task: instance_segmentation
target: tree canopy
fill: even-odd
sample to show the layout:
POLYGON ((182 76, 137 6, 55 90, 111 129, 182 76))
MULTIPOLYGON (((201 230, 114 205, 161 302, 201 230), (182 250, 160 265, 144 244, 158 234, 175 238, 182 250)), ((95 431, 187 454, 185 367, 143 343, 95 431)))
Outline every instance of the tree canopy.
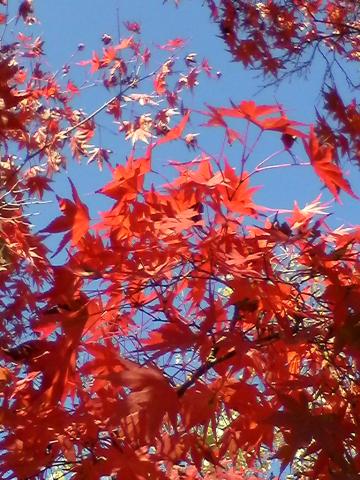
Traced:
MULTIPOLYGON (((347 95, 355 84, 352 65, 360 60, 359 7, 352 1, 206 1, 232 59, 265 75, 264 86, 311 67, 319 54, 325 59, 324 108, 315 112, 312 126, 288 115, 284 104, 258 104, 255 99, 233 99, 195 109, 188 106, 188 92, 195 97, 199 83, 206 80, 220 90, 222 78, 208 62, 186 48, 183 38, 173 38, 161 45, 144 45, 139 22, 122 18, 124 35, 116 40, 104 33, 99 50, 76 62, 90 82, 78 86, 66 64, 61 72, 49 69, 33 3, 26 0, 9 5, 3 0, 0 4, 1 39, 0 60, 0 228, 0 361, 1 404, 0 469, 2 479, 63 479, 242 480, 284 478, 337 480, 356 479, 360 471, 359 423, 360 419, 360 300, 359 225, 333 225, 330 214, 345 195, 359 200, 345 169, 359 162, 360 116, 357 101, 343 101, 344 85, 338 86, 340 72, 347 77, 347 95), (301 206, 294 197, 292 209, 271 208, 256 201, 261 182, 279 168, 284 173, 312 169, 333 200, 323 201, 320 194, 301 206), (107 206, 96 216, 66 168, 77 161, 84 177, 92 165, 109 172, 108 181, 92 194, 107 206), (78 107, 91 82, 108 95, 92 112, 78 107), (113 152, 99 137, 100 122, 114 128, 124 150, 113 152), (40 228, 35 213, 50 198, 58 211, 40 228), (202 140, 202 131, 221 133, 220 149, 211 153, 202 140), (181 144, 186 154, 177 161, 169 154, 175 144, 181 144), (62 195, 57 187, 67 182, 71 196, 62 195), (269 139, 276 139, 281 147, 275 152, 269 139), (167 57, 159 62, 158 51, 167 57)), ((78 53, 85 49, 79 38, 78 53)))

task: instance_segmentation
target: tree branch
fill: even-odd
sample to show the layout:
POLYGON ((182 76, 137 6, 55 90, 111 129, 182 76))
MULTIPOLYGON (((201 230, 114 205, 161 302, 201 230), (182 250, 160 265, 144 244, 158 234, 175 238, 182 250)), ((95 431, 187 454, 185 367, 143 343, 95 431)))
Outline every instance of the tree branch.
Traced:
POLYGON ((133 88, 139 83, 155 75, 161 67, 160 67, 148 74, 140 78, 135 79, 126 86, 126 88, 119 93, 108 100, 95 110, 83 119, 74 125, 66 129, 61 131, 55 135, 52 141, 45 144, 43 146, 32 153, 27 155, 21 164, 17 169, 17 171, 21 170, 26 163, 46 149, 47 147, 51 146, 56 138, 58 138, 66 140, 72 132, 83 125, 96 116, 113 102, 118 99, 119 101, 127 91, 133 88))
POLYGON ((209 359, 194 372, 190 379, 185 382, 177 389, 177 394, 180 399, 185 393, 199 378, 217 365, 235 356, 236 352, 235 346, 233 347, 227 352, 221 356, 213 359, 209 359))

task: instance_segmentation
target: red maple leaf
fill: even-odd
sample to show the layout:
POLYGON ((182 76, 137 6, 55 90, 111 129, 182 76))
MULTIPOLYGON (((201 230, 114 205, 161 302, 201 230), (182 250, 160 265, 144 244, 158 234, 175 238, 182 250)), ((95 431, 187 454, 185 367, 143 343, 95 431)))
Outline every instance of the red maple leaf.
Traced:
POLYGON ((309 140, 303 140, 305 149, 310 159, 310 161, 316 173, 333 195, 339 202, 339 191, 343 190, 354 198, 359 199, 352 190, 350 184, 344 177, 339 167, 334 163, 333 156, 333 147, 321 146, 312 126, 309 137, 309 140))
POLYGON ((172 141, 177 139, 180 138, 190 117, 190 112, 188 111, 177 125, 170 130, 165 136, 161 138, 157 141, 157 145, 158 145, 172 141))
POLYGON ((54 219, 48 226, 41 230, 41 233, 57 233, 66 232, 58 248, 54 254, 55 255, 65 246, 67 242, 71 240, 73 246, 78 244, 83 237, 88 232, 89 226, 89 220, 90 220, 88 208, 84 203, 82 203, 73 182, 69 178, 74 202, 68 199, 57 197, 60 209, 63 213, 63 215, 54 219))
POLYGON ((136 159, 131 156, 125 166, 121 165, 116 166, 113 170, 113 180, 103 187, 99 192, 107 196, 116 200, 124 199, 125 196, 128 200, 135 198, 142 188, 145 174, 149 172, 151 168, 151 154, 152 148, 150 145, 145 156, 136 159))
POLYGON ((237 118, 244 118, 257 125, 262 128, 262 122, 259 117, 267 116, 271 114, 279 112, 280 107, 276 105, 258 105, 253 101, 242 101, 239 105, 235 105, 231 108, 216 108, 217 112, 222 116, 225 116, 237 118))

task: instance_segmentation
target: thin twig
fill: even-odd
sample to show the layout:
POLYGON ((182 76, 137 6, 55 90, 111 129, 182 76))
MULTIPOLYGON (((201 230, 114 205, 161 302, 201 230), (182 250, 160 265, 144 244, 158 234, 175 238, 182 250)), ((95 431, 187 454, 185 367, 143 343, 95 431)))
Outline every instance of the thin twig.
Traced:
POLYGON ((21 170, 26 163, 33 158, 42 152, 48 147, 52 145, 55 139, 59 138, 64 140, 68 138, 71 133, 78 128, 85 124, 96 116, 102 111, 108 107, 111 103, 118 99, 120 100, 126 92, 134 87, 134 86, 150 77, 154 76, 161 67, 161 66, 155 70, 139 79, 135 79, 122 91, 108 100, 95 110, 86 117, 72 126, 56 134, 51 142, 48 142, 34 152, 28 155, 17 169, 17 171, 21 170))
POLYGON ((217 365, 235 356, 236 352, 235 346, 223 355, 219 357, 213 359, 209 359, 194 372, 190 379, 185 382, 177 389, 177 395, 180 399, 192 385, 201 377, 211 369, 217 365))

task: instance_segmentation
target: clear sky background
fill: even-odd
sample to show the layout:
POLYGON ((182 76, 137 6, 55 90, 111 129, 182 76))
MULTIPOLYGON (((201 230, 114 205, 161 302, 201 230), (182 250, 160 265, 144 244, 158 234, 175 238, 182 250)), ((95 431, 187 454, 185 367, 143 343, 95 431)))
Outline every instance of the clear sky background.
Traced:
MULTIPOLYGON (((141 40, 153 50, 152 68, 158 66, 166 57, 166 53, 156 49, 155 44, 164 44, 170 39, 181 37, 187 41, 186 47, 176 54, 182 57, 191 52, 197 52, 199 60, 206 58, 216 71, 221 71, 222 75, 219 80, 209 80, 203 75, 193 97, 189 94, 185 97, 187 106, 203 110, 205 103, 216 106, 227 106, 230 99, 235 103, 252 99, 259 103, 269 104, 282 103, 290 119, 311 123, 314 118, 314 106, 321 107, 319 94, 323 79, 324 65, 320 58, 316 59, 307 79, 294 77, 291 82, 282 83, 278 88, 272 87, 263 90, 255 96, 264 81, 253 72, 245 71, 241 64, 232 62, 223 42, 218 36, 218 28, 210 21, 208 8, 199 0, 183 0, 176 9, 172 0, 162 6, 162 0, 63 0, 59 1, 35 0, 35 11, 40 24, 28 30, 41 35, 45 41, 44 50, 46 54, 45 63, 54 71, 67 63, 71 66, 69 77, 80 85, 88 75, 88 68, 76 66, 76 62, 90 58, 94 49, 100 53, 102 49, 101 37, 105 32, 117 40, 119 18, 121 36, 129 36, 122 22, 127 20, 140 22, 141 28, 141 40), (70 60, 79 43, 84 43, 85 49, 70 60)), ((298 167, 264 172, 253 179, 253 184, 263 185, 263 189, 256 194, 255 201, 268 207, 290 209, 296 199, 301 206, 318 196, 321 184, 310 167, 298 167)), ((69 159, 68 173, 91 208, 92 216, 106 207, 106 200, 93 192, 109 180, 110 175, 106 167, 101 174, 95 165, 80 167, 69 159)), ((112 163, 123 163, 131 147, 110 123, 110 116, 102 115, 97 120, 105 127, 101 129, 101 145, 114 151, 112 163)), ((336 206, 331 222, 333 226, 358 223, 358 202, 342 192, 343 206, 336 206)), ((155 153, 155 164, 159 167, 169 159, 180 161, 190 160, 195 155, 186 150, 181 142, 173 142, 155 153)), ((200 129, 195 125, 190 125, 189 131, 201 132, 199 143, 208 152, 216 154, 220 151, 223 135, 218 129, 200 129)), ((102 88, 89 88, 81 95, 78 106, 89 113, 113 95, 102 88)), ((261 144, 261 149, 256 150, 251 163, 252 167, 268 155, 281 148, 280 135, 269 132, 261 144)), ((357 171, 348 166, 349 178, 355 192, 360 194, 359 177, 357 171)), ((67 195, 70 191, 64 175, 55 180, 57 193, 67 195)), ((239 162, 240 152, 239 146, 226 149, 231 162, 234 166, 239 162)), ((47 207, 35 222, 43 227, 48 221, 53 208, 47 207)), ((276 159, 276 163, 288 163, 292 159, 285 153, 276 159)), ((299 144, 294 150, 304 162, 308 160, 299 144)), ((150 93, 151 85, 139 86, 139 92, 150 93)), ((331 195, 323 188, 323 200, 332 199, 331 195)), ((242 129, 245 123, 238 124, 242 129)), ((352 98, 349 91, 347 98, 352 98)))

